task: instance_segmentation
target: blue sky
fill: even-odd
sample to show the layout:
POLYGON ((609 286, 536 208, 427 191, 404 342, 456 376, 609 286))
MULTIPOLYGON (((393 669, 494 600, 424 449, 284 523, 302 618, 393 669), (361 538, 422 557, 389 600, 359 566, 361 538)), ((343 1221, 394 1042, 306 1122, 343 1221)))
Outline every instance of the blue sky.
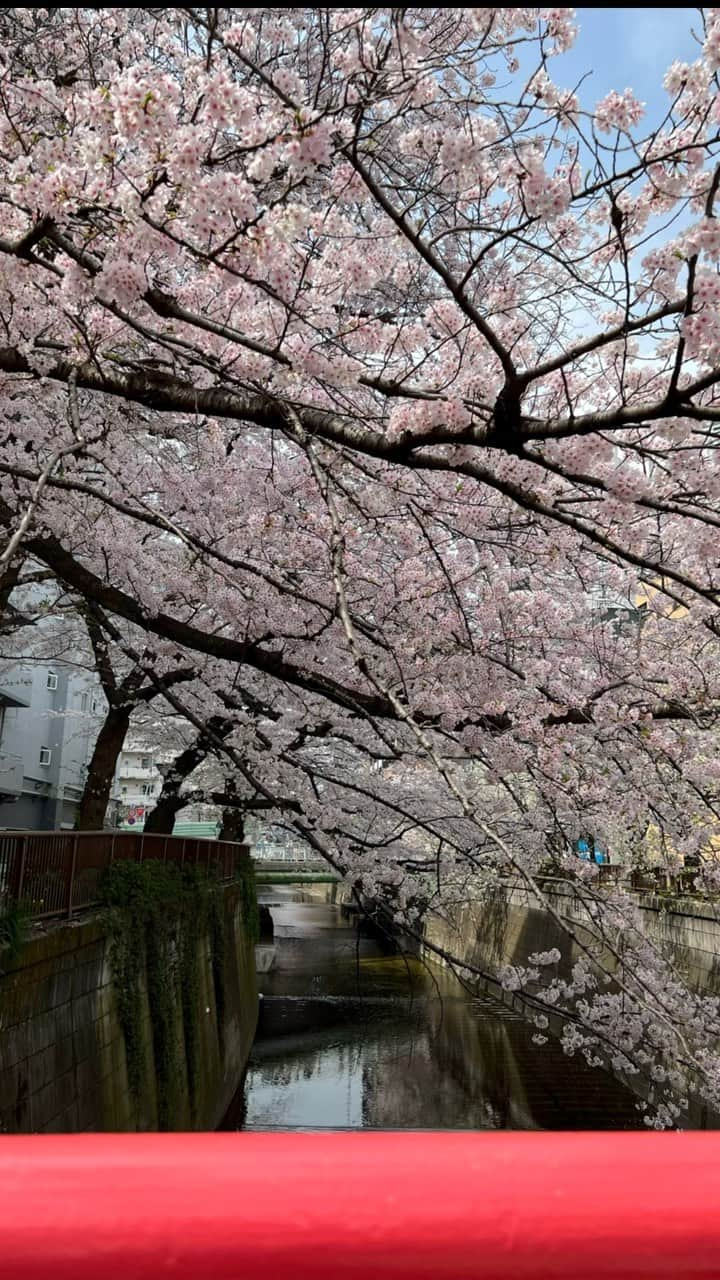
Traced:
POLYGON ((551 60, 549 71, 554 81, 563 87, 572 87, 587 71, 592 73, 584 83, 580 95, 583 106, 590 107, 612 89, 632 88, 639 99, 647 104, 648 125, 662 117, 670 101, 662 86, 662 80, 667 68, 674 59, 691 63, 699 56, 699 47, 690 34, 693 27, 699 32, 699 13, 695 8, 580 8, 576 11, 579 34, 572 51, 551 60))

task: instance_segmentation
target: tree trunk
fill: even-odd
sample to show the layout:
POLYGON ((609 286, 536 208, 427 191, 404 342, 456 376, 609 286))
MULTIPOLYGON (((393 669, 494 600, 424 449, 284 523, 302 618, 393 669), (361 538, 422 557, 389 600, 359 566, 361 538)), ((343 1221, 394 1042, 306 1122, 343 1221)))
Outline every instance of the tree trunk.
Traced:
POLYGON ((244 843, 244 813, 241 807, 227 807, 222 809, 222 824, 219 836, 219 840, 244 843))
POLYGON ((189 776, 206 757, 208 748, 205 740, 201 738, 187 748, 175 759, 165 775, 157 803, 146 819, 144 829, 145 833, 172 834, 175 818, 178 812, 189 803, 188 797, 180 794, 181 787, 189 776))
POLYGON ((25 558, 21 556, 0 572, 0 634, 6 634, 20 628, 27 620, 20 611, 10 604, 10 598, 17 585, 25 558))
POLYGON ((123 746, 128 731, 132 708, 128 706, 116 707, 110 706, 99 733, 88 769, 87 777, 76 820, 76 830, 102 830, 118 758, 123 746))
MULTIPOLYGON (((188 777, 205 759, 212 744, 205 733, 201 731, 195 741, 183 750, 166 772, 157 803, 147 818, 144 827, 145 833, 172 834, 175 818, 178 812, 191 802, 189 796, 180 794, 181 788, 188 777)), ((208 730, 219 737, 226 737, 233 727, 233 722, 225 717, 213 716, 208 722, 208 730)))
POLYGON ((144 826, 144 832, 148 834, 172 834, 176 817, 179 811, 188 805, 187 797, 178 795, 176 788, 170 794, 166 794, 165 784, 163 786, 158 802, 147 817, 144 826))
POLYGON ((237 786, 234 778, 226 778, 224 786, 224 797, 229 803, 222 810, 222 822, 219 839, 227 841, 244 843, 244 810, 238 806, 237 786))

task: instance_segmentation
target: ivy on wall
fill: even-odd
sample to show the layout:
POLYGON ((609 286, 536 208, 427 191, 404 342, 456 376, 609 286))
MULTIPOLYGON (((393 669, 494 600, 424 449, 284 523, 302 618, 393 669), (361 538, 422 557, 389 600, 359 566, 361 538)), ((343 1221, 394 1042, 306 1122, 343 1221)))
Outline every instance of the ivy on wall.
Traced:
POLYGON ((27 905, 10 900, 4 906, 0 914, 0 974, 4 971, 3 965, 13 965, 17 960, 28 932, 30 916, 27 905))
MULTIPOLYGON (((125 1043, 129 1087, 137 1106, 146 1082, 147 1052, 143 1022, 143 980, 147 987, 158 1110, 158 1125, 161 1130, 169 1129, 181 1103, 185 1075, 191 1108, 194 1112, 199 1083, 200 1061, 200 956, 203 937, 209 939, 220 1053, 223 1058, 228 955, 225 889, 199 869, 151 860, 141 862, 119 861, 110 868, 103 883, 112 976, 116 992, 118 1015, 125 1043)), ((257 908, 251 864, 241 869, 238 879, 243 923, 250 942, 257 937, 257 908)))

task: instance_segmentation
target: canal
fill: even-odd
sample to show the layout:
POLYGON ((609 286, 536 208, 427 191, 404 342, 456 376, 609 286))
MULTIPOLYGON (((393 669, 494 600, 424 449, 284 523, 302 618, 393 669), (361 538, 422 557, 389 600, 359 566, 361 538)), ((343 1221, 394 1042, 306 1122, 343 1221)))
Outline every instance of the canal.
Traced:
POLYGON ((291 885, 259 890, 259 901, 269 906, 273 919, 276 950, 272 971, 257 976, 262 997, 258 1030, 244 1084, 222 1127, 249 1130, 396 1129, 630 1129, 643 1127, 634 1096, 609 1075, 563 1053, 552 1039, 541 1046, 533 1043, 533 1030, 519 1016, 491 998, 472 999, 446 970, 397 955, 386 955, 377 941, 359 935, 354 923, 344 918, 341 909, 291 885))

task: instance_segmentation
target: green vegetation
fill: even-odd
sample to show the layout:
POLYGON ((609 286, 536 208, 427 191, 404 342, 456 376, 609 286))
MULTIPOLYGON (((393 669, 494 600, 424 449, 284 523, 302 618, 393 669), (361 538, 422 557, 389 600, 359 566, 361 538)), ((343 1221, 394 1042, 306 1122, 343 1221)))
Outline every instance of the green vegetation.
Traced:
MULTIPOLYGON (((199 1079, 200 952, 203 938, 209 938, 220 1051, 223 1055, 226 999, 227 936, 224 887, 196 867, 181 868, 171 863, 149 860, 144 862, 122 861, 113 864, 104 879, 102 888, 110 943, 110 961, 117 998, 118 1012, 125 1042, 128 1079, 136 1104, 141 1096, 146 1072, 146 1053, 143 1020, 143 987, 146 983, 158 1106, 159 1129, 166 1130, 179 1106, 184 1086, 185 1064, 191 1109, 195 1108, 199 1079)), ((243 920, 253 942, 257 935, 257 911, 252 866, 242 867, 238 880, 243 920)))
POLYGON ((30 916, 25 904, 10 900, 5 905, 0 913, 0 962, 14 964, 18 957, 19 953, 28 931, 30 916))
POLYGON ((259 937, 259 917, 256 891, 257 879, 251 858, 247 857, 241 864, 236 876, 236 882, 240 890, 241 913, 243 922, 247 931, 247 937, 250 945, 255 945, 259 937))

